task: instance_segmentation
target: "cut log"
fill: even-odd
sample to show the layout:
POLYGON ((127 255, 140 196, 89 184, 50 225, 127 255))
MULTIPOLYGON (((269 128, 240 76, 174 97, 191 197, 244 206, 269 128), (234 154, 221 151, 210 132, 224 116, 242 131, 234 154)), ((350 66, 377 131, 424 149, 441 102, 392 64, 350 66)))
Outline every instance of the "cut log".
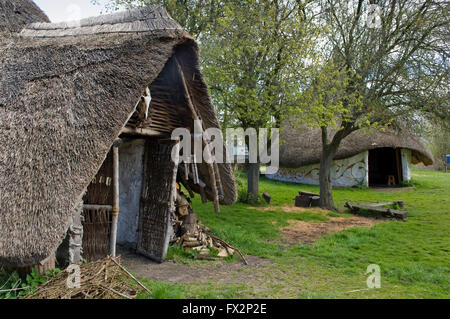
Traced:
POLYGON ((384 217, 386 217, 400 219, 404 220, 407 216, 407 212, 405 211, 396 210, 391 208, 377 208, 369 205, 365 205, 355 204, 350 202, 346 202, 345 207, 349 208, 349 209, 352 213, 356 213, 362 210, 366 210, 370 213, 378 214, 384 217))
POLYGON ((223 258, 225 258, 229 256, 226 248, 222 248, 220 249, 219 250, 218 257, 223 258))
POLYGON ((311 197, 302 195, 301 196, 297 196, 295 199, 295 206, 298 207, 310 207, 311 203, 311 197))
POLYGON ((227 246, 226 248, 229 255, 233 256, 235 251, 235 250, 227 246))
POLYGON ((191 248, 192 248, 196 247, 201 246, 201 242, 199 241, 185 241, 182 246, 186 248, 186 247, 191 248))
POLYGON ((311 201, 310 206, 313 207, 319 207, 320 205, 320 196, 313 196, 312 198, 311 196, 311 201))
POLYGON ((380 202, 378 203, 373 203, 367 204, 367 206, 377 208, 377 207, 381 207, 389 205, 393 205, 395 203, 391 202, 380 202))
POLYGON ((214 261, 218 259, 205 254, 198 254, 197 257, 197 259, 201 260, 214 261))

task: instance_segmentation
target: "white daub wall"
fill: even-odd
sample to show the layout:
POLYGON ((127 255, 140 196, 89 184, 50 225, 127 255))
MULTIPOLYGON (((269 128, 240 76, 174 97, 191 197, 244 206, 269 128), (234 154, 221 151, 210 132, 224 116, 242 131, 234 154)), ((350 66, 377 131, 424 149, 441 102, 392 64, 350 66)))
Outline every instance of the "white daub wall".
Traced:
POLYGON ((143 159, 145 140, 141 139, 134 139, 132 140, 125 140, 119 149, 119 174, 120 178, 119 183, 119 202, 120 212, 118 222, 117 240, 118 244, 133 245, 137 242, 137 233, 139 213, 143 173, 143 159))
MULTIPOLYGON (((334 186, 343 187, 350 187, 358 185, 363 185, 368 186, 368 151, 367 151, 345 159, 333 161, 331 178, 334 186)), ((315 185, 319 185, 319 178, 320 164, 313 164, 294 169, 286 168, 280 168, 276 174, 266 175, 267 178, 283 181, 307 184, 315 185)))
POLYGON ((402 167, 403 181, 407 182, 410 181, 411 177, 410 167, 411 161, 411 150, 407 149, 401 149, 401 159, 402 167))
MULTIPOLYGON (((331 177, 333 186, 344 187, 350 187, 358 185, 368 186, 369 178, 369 152, 367 151, 348 158, 334 161, 332 168, 332 175, 331 177)), ((319 185, 319 176, 320 164, 313 164, 294 169, 288 168, 280 168, 276 174, 266 175, 267 178, 283 181, 314 185, 319 185)), ((411 173, 410 169, 411 163, 411 150, 407 149, 401 149, 401 158, 403 181, 410 181, 411 177, 411 173)))

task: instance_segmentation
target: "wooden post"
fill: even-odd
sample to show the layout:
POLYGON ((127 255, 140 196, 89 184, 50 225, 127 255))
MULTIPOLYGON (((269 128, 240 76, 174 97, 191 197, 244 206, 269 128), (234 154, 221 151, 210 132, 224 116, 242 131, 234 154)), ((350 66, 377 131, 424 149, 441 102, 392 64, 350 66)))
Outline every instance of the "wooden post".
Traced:
POLYGON ((110 244, 110 253, 111 257, 115 258, 116 256, 117 227, 118 222, 119 208, 119 148, 121 140, 119 139, 114 142, 113 147, 113 194, 112 217, 111 235, 110 244))
POLYGON ((224 193, 223 186, 220 175, 219 168, 217 162, 214 162, 214 170, 216 175, 215 175, 218 186, 219 198, 219 200, 223 200, 224 198, 224 193))

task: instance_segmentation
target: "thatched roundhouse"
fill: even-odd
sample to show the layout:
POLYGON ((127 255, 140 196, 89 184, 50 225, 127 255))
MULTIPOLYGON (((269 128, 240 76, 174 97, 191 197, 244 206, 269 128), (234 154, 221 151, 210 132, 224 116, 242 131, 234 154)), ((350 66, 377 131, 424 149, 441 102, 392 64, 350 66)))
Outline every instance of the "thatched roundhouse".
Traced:
MULTIPOLYGON (((428 165, 433 164, 433 157, 430 151, 415 137, 405 129, 399 132, 393 129, 387 129, 383 131, 379 130, 370 132, 355 131, 342 141, 332 166, 332 182, 334 186, 347 187, 359 185, 371 186, 386 185, 396 185, 410 180, 410 165, 421 163, 428 165)), ((290 124, 285 124, 280 137, 282 141, 280 148, 280 170, 275 174, 266 176, 272 179, 315 185, 319 185, 320 156, 322 151, 321 134, 320 129, 312 130, 303 127, 295 128, 290 124)))
POLYGON ((183 127, 194 130, 194 120, 202 119, 204 129, 219 126, 199 65, 199 50, 194 40, 159 5, 75 22, 51 24, 45 14, 30 0, 0 0, 0 144, 0 266, 28 269, 32 267, 53 267, 56 255, 76 262, 87 254, 93 258, 115 253, 115 242, 133 245, 140 252, 156 260, 162 260, 167 250, 172 215, 175 208, 176 182, 182 183, 191 192, 201 193, 203 199, 227 205, 234 203, 237 197, 232 169, 229 164, 182 164, 178 167, 171 159, 171 152, 177 143, 169 137, 173 129, 183 127), (196 179, 185 173, 190 165, 196 179))

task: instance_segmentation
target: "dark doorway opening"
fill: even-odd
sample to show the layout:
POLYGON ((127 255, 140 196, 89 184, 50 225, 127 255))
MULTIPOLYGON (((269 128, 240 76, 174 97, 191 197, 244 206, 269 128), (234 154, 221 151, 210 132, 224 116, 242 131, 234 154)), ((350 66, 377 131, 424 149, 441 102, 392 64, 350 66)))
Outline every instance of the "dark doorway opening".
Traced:
POLYGON ((402 182, 402 169, 401 162, 400 149, 388 148, 377 148, 379 149, 369 150, 369 186, 384 186, 388 185, 391 178, 391 185, 397 185, 402 182))

